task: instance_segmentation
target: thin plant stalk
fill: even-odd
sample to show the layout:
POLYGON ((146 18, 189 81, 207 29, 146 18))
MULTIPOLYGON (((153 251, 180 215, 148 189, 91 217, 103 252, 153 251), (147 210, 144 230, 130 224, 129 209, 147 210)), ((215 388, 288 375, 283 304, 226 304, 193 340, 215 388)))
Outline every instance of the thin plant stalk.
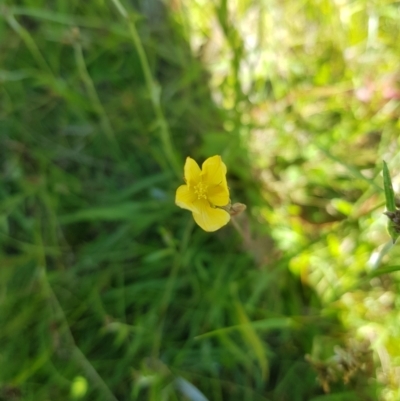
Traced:
POLYGON ((115 142, 115 133, 112 127, 106 112, 98 96, 95 86, 91 77, 88 71, 83 54, 82 47, 77 38, 74 43, 73 48, 74 46, 75 59, 79 74, 84 84, 90 100, 92 104, 94 109, 98 115, 100 119, 101 125, 104 132, 108 139, 115 142))
POLYGON ((32 56, 35 60, 37 64, 41 69, 45 71, 54 79, 55 79, 53 72, 43 56, 40 51, 34 40, 27 30, 21 26, 11 13, 6 13, 5 16, 6 19, 11 28, 16 32, 25 44, 29 50, 32 56))
POLYGON ((149 63, 140 38, 134 22, 133 22, 124 6, 123 6, 119 0, 111 0, 121 15, 127 22, 130 34, 135 48, 138 54, 148 92, 150 97, 156 119, 158 130, 165 155, 173 171, 180 177, 181 165, 178 160, 178 157, 173 145, 169 128, 160 103, 160 87, 155 81, 152 75, 149 63))
MULTIPOLYGON (((46 259, 43 252, 40 251, 38 260, 40 281, 45 292, 51 304, 54 313, 61 321, 61 326, 67 342, 70 349, 72 358, 78 363, 85 372, 88 378, 91 380, 92 384, 100 390, 108 401, 118 401, 107 385, 99 374, 80 349, 76 344, 68 323, 68 321, 64 311, 55 293, 54 292, 48 279, 46 265, 46 259)), ((38 228, 37 241, 39 246, 43 251, 43 244, 42 237, 40 233, 40 228, 38 228)))

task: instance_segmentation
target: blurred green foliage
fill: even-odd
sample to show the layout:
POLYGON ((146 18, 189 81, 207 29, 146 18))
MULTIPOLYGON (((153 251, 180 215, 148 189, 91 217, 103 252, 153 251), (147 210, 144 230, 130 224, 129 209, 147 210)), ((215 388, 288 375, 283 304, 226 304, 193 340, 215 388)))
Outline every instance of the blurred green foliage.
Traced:
POLYGON ((170 1, 165 7, 157 0, 95 0, 85 1, 7 0, 0 5, 0 253, 0 400, 250 400, 299 401, 398 400, 400 348, 399 250, 392 244, 386 229, 381 159, 387 160, 395 191, 399 188, 399 21, 399 4, 393 1, 266 0, 170 1), (189 213, 174 206, 175 189, 182 183, 184 157, 189 155, 200 161, 219 153, 227 164, 232 200, 247 203, 248 212, 217 233, 205 234, 193 222, 189 213))

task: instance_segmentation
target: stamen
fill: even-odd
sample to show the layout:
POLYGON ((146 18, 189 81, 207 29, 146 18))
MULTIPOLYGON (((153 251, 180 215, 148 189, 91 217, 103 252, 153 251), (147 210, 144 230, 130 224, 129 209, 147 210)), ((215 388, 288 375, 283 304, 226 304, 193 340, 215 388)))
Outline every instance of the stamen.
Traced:
POLYGON ((199 200, 202 199, 207 199, 207 191, 208 185, 206 185, 201 182, 194 187, 194 191, 197 196, 199 200))

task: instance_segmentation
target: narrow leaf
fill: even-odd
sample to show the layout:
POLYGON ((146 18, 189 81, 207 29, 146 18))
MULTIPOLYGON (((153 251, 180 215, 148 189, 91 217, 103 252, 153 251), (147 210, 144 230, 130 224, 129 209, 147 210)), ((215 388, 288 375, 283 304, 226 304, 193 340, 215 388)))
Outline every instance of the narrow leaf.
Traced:
POLYGON ((400 265, 396 265, 392 266, 389 266, 384 268, 380 268, 370 274, 370 277, 376 277, 385 274, 387 274, 395 272, 400 271, 400 265))
POLYGON ((266 357, 266 354, 263 343, 257 332, 255 330, 253 326, 252 328, 251 322, 239 300, 235 300, 234 304, 238 318, 241 327, 242 334, 245 340, 252 349, 257 359, 260 366, 263 377, 267 377, 269 370, 268 361, 266 357))
MULTIPOLYGON (((383 161, 383 172, 384 190, 386 202, 386 207, 388 212, 396 212, 395 196, 394 193, 391 179, 389 170, 385 161, 383 161)), ((389 216, 389 218, 387 226, 389 234, 392 239, 393 243, 394 244, 400 235, 391 217, 389 216)))
POLYGON ((386 206, 387 210, 393 212, 396 210, 395 199, 392 183, 389 170, 385 161, 383 161, 383 173, 384 189, 386 201, 386 206))

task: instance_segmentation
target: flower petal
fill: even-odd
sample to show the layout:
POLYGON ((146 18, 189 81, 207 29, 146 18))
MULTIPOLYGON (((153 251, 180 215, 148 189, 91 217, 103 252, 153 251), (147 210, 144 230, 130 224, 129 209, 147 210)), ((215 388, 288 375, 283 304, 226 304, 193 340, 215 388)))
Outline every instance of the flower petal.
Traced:
POLYGON ((222 161, 221 156, 217 155, 205 160, 202 166, 202 174, 203 182, 206 183, 209 187, 220 185, 226 185, 226 174, 227 170, 226 166, 222 161))
POLYGON ((212 208, 206 200, 196 201, 196 205, 198 208, 198 212, 193 212, 193 217, 196 223, 204 230, 208 232, 212 232, 218 230, 229 222, 230 218, 229 213, 224 210, 216 208, 212 208))
POLYGON ((209 187, 207 192, 207 196, 210 203, 216 206, 224 206, 228 205, 230 200, 229 191, 227 185, 226 185, 220 184, 222 185, 212 186, 214 187, 209 187))
POLYGON ((184 176, 186 181, 188 185, 192 185, 198 183, 200 180, 201 170, 199 166, 195 160, 187 156, 184 168, 184 176))
POLYGON ((190 191, 188 185, 182 185, 180 186, 179 186, 176 192, 176 196, 175 201, 176 205, 182 208, 189 210, 193 212, 197 211, 199 210, 195 207, 194 202, 196 198, 195 194, 190 191))

